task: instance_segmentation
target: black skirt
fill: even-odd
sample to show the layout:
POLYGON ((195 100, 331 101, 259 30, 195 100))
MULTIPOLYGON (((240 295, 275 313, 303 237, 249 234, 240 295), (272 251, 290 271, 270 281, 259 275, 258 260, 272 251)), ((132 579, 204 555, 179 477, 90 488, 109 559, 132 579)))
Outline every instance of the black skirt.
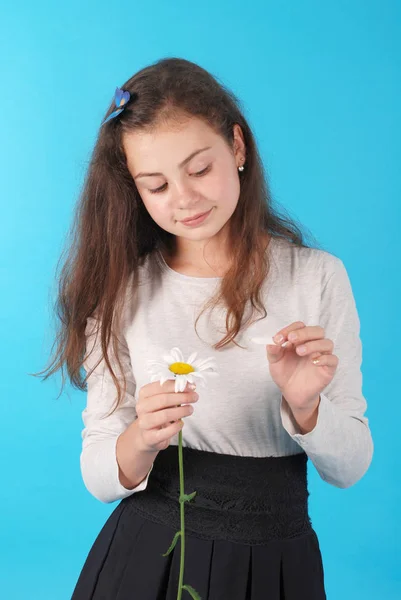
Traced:
MULTIPOLYGON (((185 532, 184 576, 183 583, 195 589, 203 600, 325 600, 324 575, 319 543, 308 513, 307 457, 304 452, 292 456, 256 458, 219 454, 183 447, 184 493, 188 495, 196 491, 196 495, 189 501, 179 503, 180 487, 178 456, 178 446, 171 445, 157 455, 146 489, 123 499, 108 518, 90 550, 70 600, 177 600, 181 554, 180 536, 170 554, 164 557, 181 525, 179 507, 184 506, 185 532)), ((189 591, 182 590, 182 600, 191 600, 189 591)))

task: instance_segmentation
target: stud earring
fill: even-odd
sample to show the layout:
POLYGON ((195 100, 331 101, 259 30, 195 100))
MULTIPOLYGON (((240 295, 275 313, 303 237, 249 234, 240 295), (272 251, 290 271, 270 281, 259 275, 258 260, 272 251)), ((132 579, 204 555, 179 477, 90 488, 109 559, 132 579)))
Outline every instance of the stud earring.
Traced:
POLYGON ((238 170, 242 172, 244 170, 244 166, 242 165, 238 167, 238 170))

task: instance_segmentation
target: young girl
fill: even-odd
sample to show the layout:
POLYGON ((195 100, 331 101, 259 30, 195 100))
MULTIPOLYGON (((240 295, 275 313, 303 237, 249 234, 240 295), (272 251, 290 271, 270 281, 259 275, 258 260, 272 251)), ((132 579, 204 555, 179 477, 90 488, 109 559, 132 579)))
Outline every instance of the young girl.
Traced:
POLYGON ((307 459, 311 460, 323 480, 342 489, 351 486, 363 476, 371 462, 373 447, 362 389, 359 319, 348 275, 341 260, 328 252, 307 246, 297 225, 275 212, 253 134, 235 96, 205 70, 186 60, 167 58, 141 70, 118 89, 98 136, 79 207, 75 242, 61 279, 60 300, 63 327, 56 370, 65 363, 72 383, 87 392, 87 405, 83 413, 81 471, 87 490, 102 502, 121 501, 109 517, 90 550, 72 595, 73 600, 176 600, 180 562, 180 544, 164 556, 180 523, 177 439, 182 429, 185 493, 197 492, 193 501, 185 504, 185 580, 206 600, 319 600, 326 599, 321 551, 308 512, 307 459), (213 357, 219 373, 202 388, 175 392, 174 380, 152 382, 147 365, 169 354, 176 347, 188 356, 195 351, 201 359, 213 357), (276 337, 260 346, 251 340, 268 334, 276 337), (79 369, 83 366, 88 376, 83 380, 79 369))

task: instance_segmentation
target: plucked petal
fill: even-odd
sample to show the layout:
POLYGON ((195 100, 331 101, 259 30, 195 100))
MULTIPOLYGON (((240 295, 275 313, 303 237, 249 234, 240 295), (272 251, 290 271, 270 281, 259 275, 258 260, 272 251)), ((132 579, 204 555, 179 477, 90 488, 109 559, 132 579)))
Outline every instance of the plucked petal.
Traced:
POLYGON ((266 345, 276 345, 272 337, 273 336, 259 336, 255 337, 249 338, 251 341, 257 344, 266 345))

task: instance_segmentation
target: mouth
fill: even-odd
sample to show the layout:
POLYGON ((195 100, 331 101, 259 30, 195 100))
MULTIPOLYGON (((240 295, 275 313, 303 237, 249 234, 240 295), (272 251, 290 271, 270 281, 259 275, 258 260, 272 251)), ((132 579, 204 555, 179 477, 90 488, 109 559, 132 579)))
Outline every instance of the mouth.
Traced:
POLYGON ((185 219, 178 222, 185 224, 183 225, 194 225, 204 221, 203 220, 209 215, 212 210, 211 208, 208 212, 199 213, 190 218, 185 219))

